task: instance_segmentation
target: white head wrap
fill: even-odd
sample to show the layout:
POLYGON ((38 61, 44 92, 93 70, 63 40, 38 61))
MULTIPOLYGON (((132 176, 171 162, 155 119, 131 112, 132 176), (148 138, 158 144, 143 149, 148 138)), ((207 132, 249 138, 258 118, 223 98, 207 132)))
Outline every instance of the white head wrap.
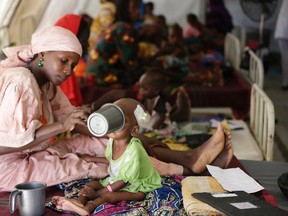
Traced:
POLYGON ((29 63, 33 58, 35 54, 42 52, 49 51, 67 51, 74 52, 82 56, 82 48, 80 43, 76 36, 70 31, 64 28, 56 26, 51 26, 40 31, 36 32, 32 35, 31 45, 27 45, 15 47, 9 47, 2 50, 7 57, 8 58, 0 62, 0 73, 6 69, 12 67, 27 67, 29 63))
POLYGON ((32 50, 33 54, 35 54, 46 51, 66 51, 75 52, 81 56, 82 56, 82 48, 80 43, 76 36, 69 30, 66 29, 58 26, 52 26, 50 27, 44 29, 44 30, 37 32, 32 35, 31 46, 32 44, 32 50))

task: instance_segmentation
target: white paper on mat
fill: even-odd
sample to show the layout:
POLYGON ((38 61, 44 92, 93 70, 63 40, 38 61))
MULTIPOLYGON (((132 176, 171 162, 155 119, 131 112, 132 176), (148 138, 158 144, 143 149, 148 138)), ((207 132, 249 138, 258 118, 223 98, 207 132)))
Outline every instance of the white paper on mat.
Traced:
POLYGON ((264 188, 251 177, 238 167, 239 168, 234 168, 224 169, 214 166, 209 165, 205 165, 210 173, 219 183, 225 190, 230 191, 244 191, 248 193, 254 193, 264 189, 264 188))

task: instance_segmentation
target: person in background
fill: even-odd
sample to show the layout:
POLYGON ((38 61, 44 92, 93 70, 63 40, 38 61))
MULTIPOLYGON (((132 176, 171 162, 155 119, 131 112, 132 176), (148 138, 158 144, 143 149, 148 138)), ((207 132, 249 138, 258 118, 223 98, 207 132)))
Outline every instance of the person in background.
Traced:
POLYGON ((168 41, 153 57, 155 62, 161 62, 161 66, 165 69, 169 82, 170 82, 176 85, 183 85, 183 79, 189 74, 191 70, 189 64, 189 51, 184 43, 182 27, 179 24, 175 23, 169 29, 168 41))
MULTIPOLYGON (((86 13, 82 13, 82 14, 79 15, 83 18, 82 19, 86 20, 86 21, 90 27, 92 25, 93 19, 90 15, 86 13)), ((90 32, 91 34, 91 31, 90 32)))
POLYGON ((149 114, 150 118, 144 128, 152 130, 153 129, 162 129, 168 127, 170 124, 169 113, 171 108, 164 95, 162 92, 166 82, 165 81, 166 78, 163 72, 156 68, 152 68, 147 70, 139 79, 139 94, 141 102, 149 114))
POLYGON ((161 33, 160 42, 158 46, 161 48, 161 47, 165 46, 165 45, 168 41, 168 26, 166 21, 166 17, 163 15, 157 15, 156 18, 156 26, 157 24, 160 29, 161 29, 161 33))
POLYGON ((110 24, 114 22, 115 18, 116 12, 115 0, 100 0, 99 10, 98 11, 97 15, 93 20, 91 26, 91 32, 89 40, 89 47, 92 48, 94 47, 97 42, 97 40, 100 35, 110 24))
POLYGON ((181 121, 190 121, 190 115, 191 103, 189 98, 184 88, 180 88, 178 91, 175 105, 172 107, 170 103, 167 100, 163 92, 163 90, 166 84, 166 78, 165 74, 163 70, 159 68, 150 68, 140 77, 139 84, 139 91, 141 102, 151 117, 149 121, 144 128, 149 129, 163 129, 171 125, 171 121, 179 121, 179 117, 181 121))
POLYGON ((205 21, 206 27, 215 33, 220 35, 225 36, 226 33, 231 32, 234 26, 232 17, 230 13, 227 9, 223 0, 209 0, 208 2, 206 16, 205 21))
POLYGON ((149 2, 145 3, 145 14, 143 20, 143 25, 147 25, 154 24, 157 22, 157 17, 155 16, 153 10, 154 12, 154 3, 152 2, 149 2))
POLYGON ((64 82, 60 86, 60 87, 68 98, 72 105, 77 106, 81 106, 83 103, 83 99, 81 93, 80 87, 85 84, 85 72, 86 64, 84 58, 87 54, 88 48, 88 40, 90 33, 90 26, 88 22, 82 16, 74 14, 66 14, 57 21, 54 25, 62 27, 67 29, 77 36, 81 44, 83 52, 82 57, 79 61, 77 65, 74 69, 74 73, 64 82))
POLYGON ((282 5, 281 5, 276 24, 275 33, 274 37, 278 42, 279 47, 280 49, 281 59, 282 79, 282 90, 288 90, 288 64, 287 60, 288 52, 288 17, 286 13, 287 13, 288 7, 288 1, 282 1, 282 5))
POLYGON ((101 180, 95 180, 88 183, 86 187, 81 190, 77 199, 69 199, 64 197, 54 196, 51 201, 56 205, 56 208, 75 212, 81 215, 88 215, 98 206, 106 202, 111 203, 115 203, 123 201, 127 201, 140 200, 144 199, 147 193, 161 187, 161 178, 154 168, 140 140, 133 136, 138 133, 139 125, 141 125, 142 117, 145 113, 141 104, 136 100, 129 98, 123 98, 114 102, 123 112, 125 120, 125 123, 122 129, 118 132, 113 132, 107 135, 109 139, 105 154, 106 158, 87 157, 88 162, 98 162, 106 159, 106 163, 109 164, 109 176, 101 180))
POLYGON ((183 38, 187 38, 196 37, 196 38, 200 36, 202 32, 202 25, 199 21, 196 15, 191 13, 186 16, 187 21, 187 24, 184 26, 183 31, 183 38))

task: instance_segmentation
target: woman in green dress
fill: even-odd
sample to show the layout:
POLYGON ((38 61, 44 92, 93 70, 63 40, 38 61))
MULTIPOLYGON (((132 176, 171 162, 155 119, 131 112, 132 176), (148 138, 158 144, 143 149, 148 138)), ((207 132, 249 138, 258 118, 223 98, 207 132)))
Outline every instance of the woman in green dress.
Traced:
POLYGON ((138 133, 138 130, 145 113, 141 104, 136 100, 129 98, 124 98, 113 103, 121 109, 125 117, 125 123, 122 129, 118 132, 113 132, 108 134, 109 140, 105 152, 106 158, 87 157, 88 162, 94 161, 95 162, 101 162, 109 164, 108 173, 109 171, 109 176, 102 180, 96 180, 89 182, 85 188, 81 190, 77 199, 70 199, 58 196, 54 196, 52 200, 58 209, 66 210, 75 212, 81 215, 88 215, 97 207, 105 202, 112 203, 123 201, 141 200, 145 198, 147 192, 149 192, 161 187, 161 177, 154 168, 150 159, 140 140, 133 136, 138 133))

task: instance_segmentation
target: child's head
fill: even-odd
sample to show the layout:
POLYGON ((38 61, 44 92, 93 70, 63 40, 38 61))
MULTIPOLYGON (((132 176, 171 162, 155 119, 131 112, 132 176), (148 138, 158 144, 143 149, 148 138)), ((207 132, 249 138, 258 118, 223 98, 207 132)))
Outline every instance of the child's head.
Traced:
POLYGON ((143 105, 138 101, 134 99, 130 98, 122 98, 118 100, 113 103, 118 106, 122 111, 124 115, 125 119, 125 123, 123 127, 120 131, 116 133, 112 133, 108 134, 109 137, 117 139, 118 138, 129 138, 138 132, 139 128, 139 123, 141 116, 139 116, 145 114, 144 111, 143 105))
POLYGON ((199 21, 197 16, 194 14, 191 13, 187 15, 187 22, 191 25, 198 29, 200 31, 201 31, 203 27, 202 26, 201 22, 199 21))
POLYGON ((196 15, 191 13, 190 12, 187 16, 187 20, 190 24, 194 24, 194 23, 198 22, 198 19, 196 15))
POLYGON ((166 21, 166 17, 163 15, 158 15, 157 14, 156 19, 157 24, 163 27, 166 27, 167 25, 166 21))
POLYGON ((153 14, 154 7, 154 3, 152 2, 149 2, 145 3, 145 10, 146 14, 153 14))
POLYGON ((159 68, 150 68, 140 77, 139 82, 140 86, 139 93, 141 94, 142 98, 143 99, 152 98, 159 95, 165 84, 165 80, 166 78, 163 71, 159 68))
POLYGON ((179 41, 181 42, 183 38, 183 30, 181 26, 179 24, 175 23, 169 30, 169 41, 172 43, 178 43, 179 41))

